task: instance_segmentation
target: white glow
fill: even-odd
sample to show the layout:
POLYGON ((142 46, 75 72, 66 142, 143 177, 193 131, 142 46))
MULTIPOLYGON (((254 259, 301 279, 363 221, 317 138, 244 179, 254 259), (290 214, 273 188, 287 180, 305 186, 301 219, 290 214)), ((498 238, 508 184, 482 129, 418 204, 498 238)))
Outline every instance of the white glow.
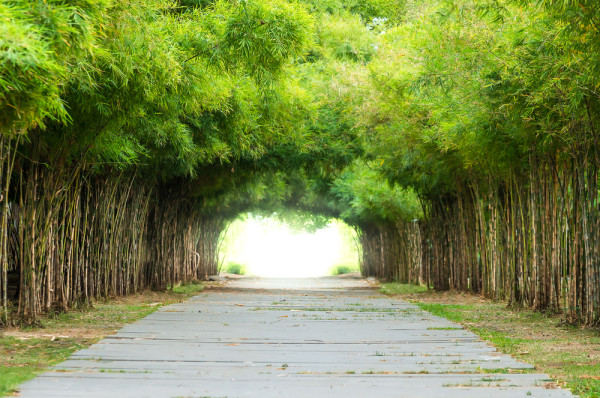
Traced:
MULTIPOLYGON (((337 264, 348 262, 348 249, 340 232, 340 225, 333 223, 325 228, 312 233, 291 231, 288 227, 270 219, 258 219, 250 218, 236 226, 235 236, 228 236, 224 263, 233 262, 244 264, 249 275, 266 277, 287 278, 312 277, 329 275, 332 267, 337 264)), ((350 256, 352 262, 352 252, 350 256)))

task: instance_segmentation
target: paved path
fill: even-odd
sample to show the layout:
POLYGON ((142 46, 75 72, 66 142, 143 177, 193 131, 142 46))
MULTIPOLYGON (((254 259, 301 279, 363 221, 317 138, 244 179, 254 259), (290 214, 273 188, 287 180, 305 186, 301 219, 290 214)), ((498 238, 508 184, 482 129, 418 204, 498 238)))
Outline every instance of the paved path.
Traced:
POLYGON ((313 280, 238 280, 221 289, 196 296, 187 302, 168 306, 90 347, 77 353, 54 369, 22 385, 21 397, 111 397, 286 397, 344 397, 411 398, 428 397, 460 398, 475 397, 571 397, 568 391, 548 388, 548 376, 531 373, 482 373, 481 369, 530 369, 528 365, 501 354, 473 334, 444 319, 433 316, 408 303, 384 297, 368 287, 364 281, 326 278, 313 280))

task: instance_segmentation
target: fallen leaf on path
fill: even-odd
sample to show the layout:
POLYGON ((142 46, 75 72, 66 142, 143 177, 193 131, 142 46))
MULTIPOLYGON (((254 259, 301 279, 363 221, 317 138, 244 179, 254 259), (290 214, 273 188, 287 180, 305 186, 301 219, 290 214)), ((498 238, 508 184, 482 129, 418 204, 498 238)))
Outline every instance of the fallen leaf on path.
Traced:
POLYGON ((557 389, 560 387, 554 382, 547 382, 549 383, 545 383, 543 387, 546 389, 557 389))

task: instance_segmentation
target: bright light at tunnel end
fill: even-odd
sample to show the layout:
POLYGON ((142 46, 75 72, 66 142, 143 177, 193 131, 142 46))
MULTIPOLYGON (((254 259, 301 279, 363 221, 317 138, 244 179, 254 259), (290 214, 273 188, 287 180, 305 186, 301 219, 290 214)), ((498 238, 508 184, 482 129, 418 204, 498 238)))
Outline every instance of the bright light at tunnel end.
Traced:
POLYGON ((350 261, 356 261, 356 253, 348 253, 352 251, 344 240, 339 223, 331 222, 328 226, 313 233, 292 231, 287 225, 278 222, 250 217, 237 227, 238 231, 234 239, 230 238, 225 251, 224 263, 231 262, 242 264, 246 267, 247 275, 271 278, 296 278, 319 277, 329 275, 333 266, 350 261))

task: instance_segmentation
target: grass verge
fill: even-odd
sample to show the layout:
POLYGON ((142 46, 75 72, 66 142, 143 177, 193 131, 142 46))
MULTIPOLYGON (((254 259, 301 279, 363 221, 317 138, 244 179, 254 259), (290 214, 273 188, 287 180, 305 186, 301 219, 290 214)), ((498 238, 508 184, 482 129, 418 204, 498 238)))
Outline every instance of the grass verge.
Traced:
POLYGON ((40 326, 0 330, 0 397, 17 393, 19 384, 32 378, 47 368, 64 360, 73 352, 87 347, 104 337, 114 333, 123 326, 145 317, 164 305, 180 302, 204 290, 204 284, 196 283, 183 286, 178 286, 165 292, 147 292, 110 300, 95 302, 92 308, 85 310, 74 310, 67 312, 47 315, 40 320, 40 326))
POLYGON ((380 286, 380 290, 383 294, 390 295, 398 295, 415 294, 426 293, 428 290, 427 286, 419 285, 415 285, 396 283, 382 283, 380 286))
POLYGON ((413 292, 409 285, 393 284, 398 286, 391 288, 385 283, 380 290, 388 295, 392 291, 406 292, 394 295, 415 303, 422 309, 460 324, 472 331, 484 339, 489 341, 501 351, 523 361, 534 365, 537 371, 547 374, 558 381, 561 386, 569 388, 582 398, 600 397, 600 334, 597 329, 582 329, 562 324, 561 315, 540 313, 529 310, 515 310, 507 308, 506 303, 487 300, 477 296, 454 292, 413 292))

